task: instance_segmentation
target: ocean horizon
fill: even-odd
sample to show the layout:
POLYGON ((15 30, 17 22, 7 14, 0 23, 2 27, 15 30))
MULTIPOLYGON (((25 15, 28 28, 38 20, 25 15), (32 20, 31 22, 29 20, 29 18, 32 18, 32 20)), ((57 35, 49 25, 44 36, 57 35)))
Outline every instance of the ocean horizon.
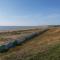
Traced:
POLYGON ((0 26, 0 30, 22 30, 26 29, 37 28, 39 26, 0 26))

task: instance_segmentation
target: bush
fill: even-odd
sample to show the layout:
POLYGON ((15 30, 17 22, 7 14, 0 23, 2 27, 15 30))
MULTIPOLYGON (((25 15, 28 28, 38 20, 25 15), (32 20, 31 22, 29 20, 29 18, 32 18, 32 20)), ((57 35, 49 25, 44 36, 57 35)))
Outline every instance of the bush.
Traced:
POLYGON ((5 45, 0 45, 0 52, 4 52, 5 50, 5 45))

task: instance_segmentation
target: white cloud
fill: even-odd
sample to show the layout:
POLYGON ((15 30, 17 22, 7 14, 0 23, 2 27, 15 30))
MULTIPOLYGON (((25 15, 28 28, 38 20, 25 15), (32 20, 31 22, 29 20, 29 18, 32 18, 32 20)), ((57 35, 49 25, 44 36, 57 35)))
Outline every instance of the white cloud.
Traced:
POLYGON ((16 26, 16 22, 0 22, 0 26, 16 26))

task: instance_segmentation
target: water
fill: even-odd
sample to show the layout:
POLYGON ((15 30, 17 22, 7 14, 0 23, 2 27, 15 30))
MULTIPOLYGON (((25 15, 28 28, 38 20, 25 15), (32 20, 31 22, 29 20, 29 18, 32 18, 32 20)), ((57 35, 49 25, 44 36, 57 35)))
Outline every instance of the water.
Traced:
POLYGON ((0 26, 0 30, 22 30, 26 29, 37 28, 36 26, 0 26))

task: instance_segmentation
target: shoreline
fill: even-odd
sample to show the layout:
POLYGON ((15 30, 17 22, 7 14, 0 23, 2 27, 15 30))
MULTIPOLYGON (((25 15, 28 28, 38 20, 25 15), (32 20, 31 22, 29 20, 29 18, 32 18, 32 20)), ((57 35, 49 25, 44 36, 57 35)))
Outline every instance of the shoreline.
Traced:
POLYGON ((19 31, 25 31, 34 30, 41 29, 39 28, 31 28, 27 29, 20 29, 16 30, 18 29, 10 30, 0 30, 0 33, 6 32, 10 32, 19 31))

